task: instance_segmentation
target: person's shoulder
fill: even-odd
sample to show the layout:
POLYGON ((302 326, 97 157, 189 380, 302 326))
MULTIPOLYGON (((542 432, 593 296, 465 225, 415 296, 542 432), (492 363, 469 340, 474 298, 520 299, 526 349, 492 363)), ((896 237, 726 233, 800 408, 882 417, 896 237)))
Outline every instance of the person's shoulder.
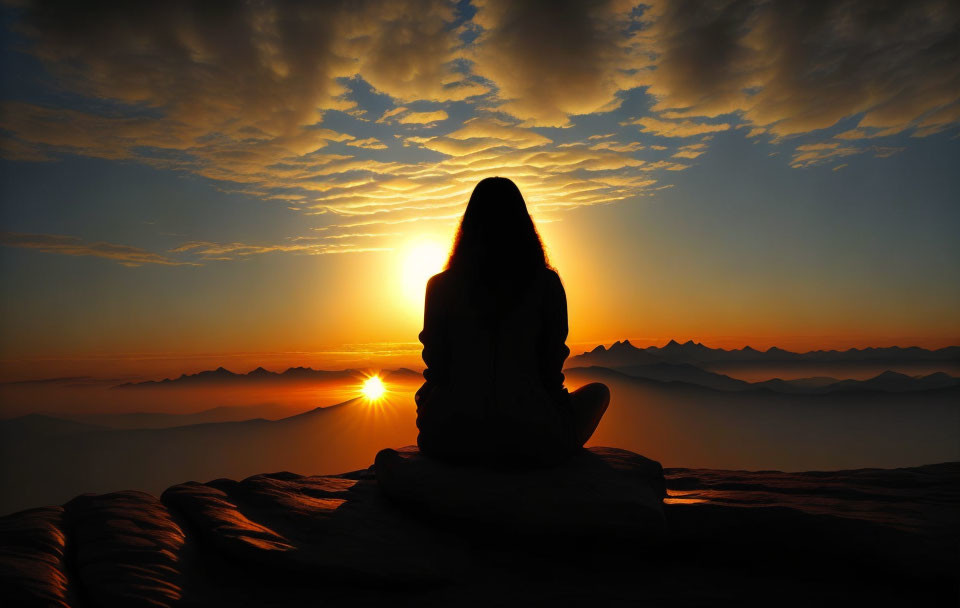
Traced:
POLYGON ((545 281, 549 286, 554 287, 558 287, 562 289, 563 286, 562 281, 557 271, 550 267, 544 267, 542 271, 542 275, 545 281))
POLYGON ((431 290, 441 289, 451 281, 451 271, 448 269, 431 276, 427 283, 426 287, 428 291, 431 290))

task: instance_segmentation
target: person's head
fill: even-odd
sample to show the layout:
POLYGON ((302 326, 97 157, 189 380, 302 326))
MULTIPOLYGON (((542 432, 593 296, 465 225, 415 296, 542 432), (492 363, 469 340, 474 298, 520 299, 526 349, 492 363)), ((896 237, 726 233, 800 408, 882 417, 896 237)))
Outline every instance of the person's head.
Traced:
POLYGON ((474 189, 460 224, 447 265, 448 269, 463 272, 487 279, 499 277, 506 278, 523 276, 536 269, 549 266, 540 237, 528 212, 523 197, 518 188, 511 180, 501 177, 490 177, 480 181, 474 189))

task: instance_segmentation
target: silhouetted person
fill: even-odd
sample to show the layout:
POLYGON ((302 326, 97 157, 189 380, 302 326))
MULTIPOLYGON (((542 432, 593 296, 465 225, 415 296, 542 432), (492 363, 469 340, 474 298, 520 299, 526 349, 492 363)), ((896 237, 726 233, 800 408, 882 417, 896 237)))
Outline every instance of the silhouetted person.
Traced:
POLYGON ((416 393, 418 444, 423 454, 454 460, 501 458, 546 463, 558 461, 582 447, 595 430, 610 400, 607 386, 595 382, 570 393, 564 387, 563 363, 570 351, 565 344, 568 328, 565 290, 558 275, 549 265, 540 239, 518 187, 507 178, 495 177, 482 180, 475 188, 467 205, 445 270, 429 279, 426 290, 424 327, 418 338, 423 344, 424 384, 416 393))

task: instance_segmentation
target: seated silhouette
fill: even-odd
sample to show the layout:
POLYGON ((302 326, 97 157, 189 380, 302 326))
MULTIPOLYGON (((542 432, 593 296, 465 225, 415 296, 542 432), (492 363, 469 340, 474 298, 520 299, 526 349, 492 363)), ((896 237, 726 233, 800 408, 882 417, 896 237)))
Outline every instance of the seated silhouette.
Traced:
POLYGON ((546 464, 558 462, 579 450, 592 435, 609 403, 608 387, 595 382, 570 393, 564 387, 563 363, 570 351, 565 344, 568 328, 565 290, 556 271, 550 267, 539 236, 518 187, 508 178, 495 177, 482 180, 474 189, 462 219, 445 270, 431 278, 427 284, 422 342, 425 382, 416 394, 419 450, 431 457, 455 461, 500 460, 546 464))

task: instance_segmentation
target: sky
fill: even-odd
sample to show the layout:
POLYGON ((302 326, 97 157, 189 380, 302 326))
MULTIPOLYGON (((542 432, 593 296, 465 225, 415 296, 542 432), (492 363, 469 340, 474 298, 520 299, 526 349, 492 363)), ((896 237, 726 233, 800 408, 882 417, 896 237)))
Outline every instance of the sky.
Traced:
POLYGON ((9 2, 0 6, 0 380, 74 375, 168 375, 225 365, 232 369, 417 364, 424 284, 441 267, 471 190, 481 178, 497 174, 517 181, 567 291, 573 352, 627 338, 639 346, 691 339, 723 348, 779 346, 793 350, 899 345, 934 348, 960 343, 960 5, 949 0, 789 2, 717 0, 707 2, 348 0, 308 4, 296 2, 9 2))

